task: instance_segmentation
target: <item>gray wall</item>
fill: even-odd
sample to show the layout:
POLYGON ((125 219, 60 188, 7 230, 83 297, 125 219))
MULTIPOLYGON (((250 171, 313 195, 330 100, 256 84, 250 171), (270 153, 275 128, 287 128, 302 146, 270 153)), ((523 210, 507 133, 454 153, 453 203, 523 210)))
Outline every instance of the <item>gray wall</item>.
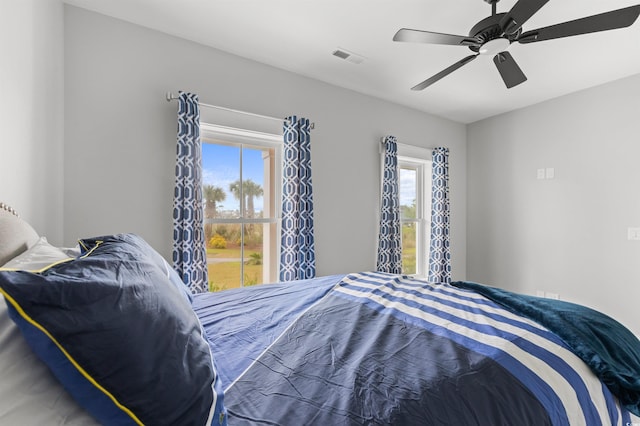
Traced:
POLYGON ((0 201, 10 204, 41 234, 46 235, 51 243, 61 243, 63 235, 62 223, 63 207, 63 49, 63 6, 59 0, 1 0, 0 5, 0 16, 4 17, 0 30, 0 48, 2 64, 0 70, 0 201))
POLYGON ((468 125, 468 218, 467 273, 468 279, 535 295, 537 291, 557 293, 561 299, 582 303, 599 309, 622 322, 640 336, 640 317, 637 306, 640 299, 640 241, 627 241, 627 227, 640 227, 640 168, 637 163, 640 156, 640 74, 628 78, 468 125), (555 168, 555 178, 538 180, 536 171, 541 168, 555 168))
POLYGON ((165 102, 164 92, 182 90, 198 93, 202 102, 278 117, 294 114, 306 116, 317 124, 312 136, 312 150, 316 237, 317 273, 321 275, 374 269, 379 181, 378 142, 383 135, 393 134, 404 144, 428 146, 444 145, 450 147, 453 276, 464 279, 466 260, 466 129, 464 125, 432 116, 231 55, 197 44, 81 9, 65 6, 65 157, 64 180, 65 242, 71 244, 79 237, 105 233, 131 231, 139 233, 168 258, 171 252, 171 216, 176 114, 176 103, 165 102))

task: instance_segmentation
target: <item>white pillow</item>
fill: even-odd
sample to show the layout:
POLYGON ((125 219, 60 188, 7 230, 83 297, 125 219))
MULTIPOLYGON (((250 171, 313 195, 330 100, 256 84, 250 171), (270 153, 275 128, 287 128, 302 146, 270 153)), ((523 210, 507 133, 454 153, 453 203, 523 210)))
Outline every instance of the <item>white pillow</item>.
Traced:
POLYGON ((0 425, 43 425, 47 424, 64 425, 97 425, 96 421, 83 409, 75 402, 45 365, 30 348, 18 328, 9 317, 6 302, 0 294, 0 425))
POLYGON ((4 269, 34 271, 40 271, 55 263, 69 259, 69 255, 62 250, 49 244, 45 237, 40 237, 36 243, 26 251, 12 259, 1 267, 4 269))

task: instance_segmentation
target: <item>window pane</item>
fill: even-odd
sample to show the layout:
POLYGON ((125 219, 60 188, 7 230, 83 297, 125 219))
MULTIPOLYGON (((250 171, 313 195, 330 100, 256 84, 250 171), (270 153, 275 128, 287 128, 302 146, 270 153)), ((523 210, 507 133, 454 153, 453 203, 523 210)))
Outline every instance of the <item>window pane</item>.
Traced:
POLYGON ((423 276, 428 272, 429 242, 431 208, 430 204, 431 194, 431 162, 427 158, 401 157, 399 161, 399 177, 402 236, 402 247, 403 251, 402 262, 402 272, 408 274, 415 274, 423 276))
POLYGON ((241 262, 242 258, 240 245, 241 239, 241 224, 209 224, 204 227, 210 227, 213 236, 207 242, 207 256, 209 279, 209 291, 216 291, 240 287, 241 285, 241 262))
POLYGON ((240 181, 240 147, 209 143, 203 143, 202 148, 203 176, 203 196, 205 207, 205 218, 240 218, 240 211, 239 195, 235 195, 233 184, 240 181))
POLYGON ((417 223, 413 222, 402 224, 402 274, 413 274, 417 273, 416 265, 417 261, 417 223))
POLYGON ((203 191, 205 219, 205 230, 210 292, 277 281, 278 261, 277 257, 278 223, 256 223, 252 220, 276 218, 276 196, 278 153, 275 147, 227 142, 216 138, 216 142, 203 143, 203 191))
POLYGON ((416 212, 417 186, 417 169, 400 168, 400 199, 401 219, 413 219, 417 218, 416 212))
POLYGON ((245 232, 244 262, 243 275, 243 286, 249 286, 263 283, 263 255, 264 251, 262 233, 263 226, 260 224, 244 224, 245 232))
MULTIPOLYGON (((264 198, 265 166, 263 158, 264 149, 260 148, 247 147, 245 146, 242 151, 242 189, 244 200, 244 218, 250 219, 264 217, 263 213, 264 209, 264 198)), ((238 182, 235 182, 235 187, 239 188, 238 182)))

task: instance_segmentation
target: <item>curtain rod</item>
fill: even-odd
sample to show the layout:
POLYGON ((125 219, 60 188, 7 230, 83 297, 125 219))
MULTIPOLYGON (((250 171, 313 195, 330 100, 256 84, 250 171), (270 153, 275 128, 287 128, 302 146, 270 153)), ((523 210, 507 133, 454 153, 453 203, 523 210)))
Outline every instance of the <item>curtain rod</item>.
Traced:
MULTIPOLYGON (((226 107, 199 102, 198 104, 203 107, 213 108, 230 112, 242 114, 259 118, 274 120, 281 122, 288 118, 281 118, 264 115, 249 112, 233 109, 226 107)), ((180 98, 176 96, 170 92, 166 92, 166 100, 169 102, 180 98)), ((315 129, 315 123, 310 123, 310 129, 315 129)))
MULTIPOLYGON (((399 146, 403 146, 409 148, 417 148, 426 149, 430 149, 432 150, 437 148, 435 147, 428 147, 412 145, 401 143, 396 141, 396 144, 399 146)), ((385 142, 385 137, 381 137, 380 141, 381 145, 385 142)))

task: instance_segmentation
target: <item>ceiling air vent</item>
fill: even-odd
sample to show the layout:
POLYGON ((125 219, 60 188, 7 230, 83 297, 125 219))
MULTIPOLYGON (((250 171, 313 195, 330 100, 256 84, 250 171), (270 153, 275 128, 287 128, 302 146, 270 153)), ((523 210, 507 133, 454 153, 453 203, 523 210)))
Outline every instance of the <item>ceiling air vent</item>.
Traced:
POLYGON ((359 64, 363 62, 365 58, 352 52, 350 52, 344 49, 340 48, 337 48, 332 54, 337 57, 339 58, 355 64, 359 64))

